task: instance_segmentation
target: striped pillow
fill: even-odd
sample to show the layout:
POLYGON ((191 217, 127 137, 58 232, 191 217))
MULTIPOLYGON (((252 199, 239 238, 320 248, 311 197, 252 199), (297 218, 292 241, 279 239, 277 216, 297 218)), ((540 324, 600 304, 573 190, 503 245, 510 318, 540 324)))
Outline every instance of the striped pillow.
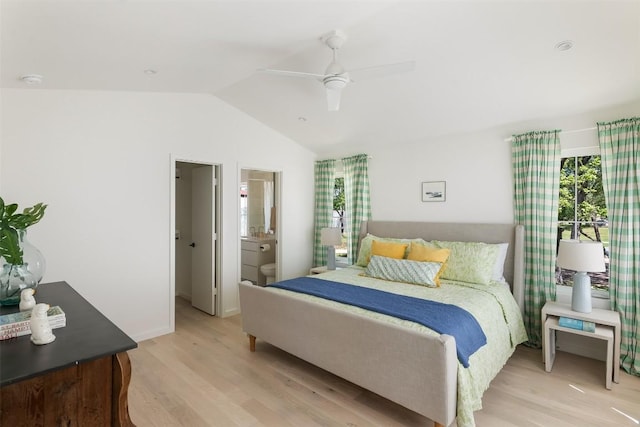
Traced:
POLYGON ((375 278, 391 281, 401 282, 426 286, 431 287, 437 287, 436 277, 443 263, 435 262, 425 262, 402 259, 396 259, 373 255, 365 271, 365 275, 375 278))

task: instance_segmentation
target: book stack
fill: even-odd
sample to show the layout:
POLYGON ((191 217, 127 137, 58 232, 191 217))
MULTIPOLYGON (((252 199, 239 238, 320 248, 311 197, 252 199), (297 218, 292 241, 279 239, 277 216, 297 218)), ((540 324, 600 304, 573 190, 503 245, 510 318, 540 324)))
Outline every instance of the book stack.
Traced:
MULTIPOLYGON (((4 340, 31 334, 30 325, 31 312, 30 310, 0 316, 0 340, 4 340)), ((65 314, 59 306, 55 306, 50 308, 47 312, 48 319, 52 329, 60 328, 66 326, 66 318, 65 314)))
POLYGON ((560 317, 558 322, 559 326, 580 330, 588 332, 595 332, 595 322, 584 321, 576 319, 565 317, 560 317))

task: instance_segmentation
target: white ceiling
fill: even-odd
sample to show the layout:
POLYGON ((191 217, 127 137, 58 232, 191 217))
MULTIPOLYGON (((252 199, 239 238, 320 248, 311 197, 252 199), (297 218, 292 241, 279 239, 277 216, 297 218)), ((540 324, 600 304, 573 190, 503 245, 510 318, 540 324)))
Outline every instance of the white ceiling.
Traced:
POLYGON ((25 88, 19 77, 30 72, 45 76, 41 89, 117 90, 204 93, 213 94, 317 153, 364 145, 390 145, 494 128, 512 123, 569 115, 640 100, 640 1, 493 1, 375 1, 151 1, 147 0, 55 1, 2 0, 0 12, 0 85, 4 88, 25 88), (257 73, 256 68, 265 67, 323 73, 330 60, 331 52, 318 38, 332 29, 342 29, 349 38, 340 52, 340 62, 348 69, 415 59, 417 68, 409 73, 353 83, 343 90, 340 112, 327 112, 324 90, 320 82, 257 73), (564 53, 553 48, 559 41, 573 40, 574 48, 564 53), (156 75, 144 74, 145 69, 158 70, 156 75))

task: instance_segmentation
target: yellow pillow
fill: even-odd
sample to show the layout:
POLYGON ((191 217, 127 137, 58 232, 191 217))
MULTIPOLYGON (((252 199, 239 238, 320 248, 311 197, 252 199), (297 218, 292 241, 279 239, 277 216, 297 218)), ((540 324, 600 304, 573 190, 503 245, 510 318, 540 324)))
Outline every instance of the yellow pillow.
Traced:
POLYGON ((442 266, 436 275, 434 282, 440 287, 439 277, 446 268, 446 263, 451 251, 448 249, 439 249, 412 242, 409 253, 407 257, 408 260, 427 262, 438 262, 442 264, 442 266))
POLYGON ((376 255, 390 258, 399 259, 403 259, 406 250, 409 245, 400 243, 386 242, 373 240, 371 248, 371 256, 376 255))

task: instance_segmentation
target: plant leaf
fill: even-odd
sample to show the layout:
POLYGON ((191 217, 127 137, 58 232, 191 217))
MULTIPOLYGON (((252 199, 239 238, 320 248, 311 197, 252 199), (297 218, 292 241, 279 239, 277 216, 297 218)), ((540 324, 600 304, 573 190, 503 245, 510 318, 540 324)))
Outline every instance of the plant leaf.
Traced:
POLYGON ((35 224, 41 220, 45 212, 47 205, 43 205, 42 203, 38 203, 32 207, 24 209, 23 214, 25 218, 24 223, 24 228, 28 227, 35 224))
POLYGON ((8 219, 9 218, 13 215, 13 213, 17 210, 18 206, 17 204, 11 204, 5 206, 4 217, 8 219))
POLYGON ((19 232, 40 221, 44 214, 47 206, 42 203, 38 203, 31 207, 24 209, 22 213, 15 213, 18 208, 18 204, 5 205, 4 200, 0 197, 0 256, 4 258, 7 263, 17 265, 23 264, 23 252, 19 245, 19 232))
POLYGON ((4 258, 7 263, 17 265, 23 264, 23 252, 19 246, 19 240, 18 233, 15 229, 9 228, 3 228, 0 232, 0 255, 4 258))

